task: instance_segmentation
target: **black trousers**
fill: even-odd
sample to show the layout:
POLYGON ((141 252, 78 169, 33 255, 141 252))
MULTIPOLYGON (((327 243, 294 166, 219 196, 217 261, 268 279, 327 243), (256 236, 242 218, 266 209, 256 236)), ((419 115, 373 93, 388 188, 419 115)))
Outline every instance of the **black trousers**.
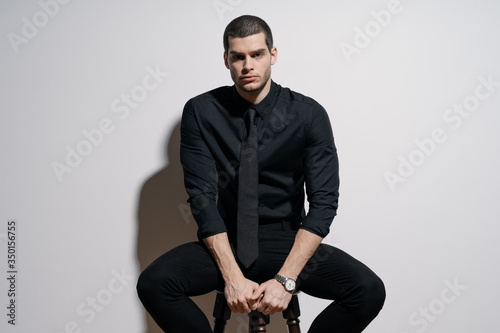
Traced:
MULTIPOLYGON (((138 294, 145 308, 164 331, 170 333, 207 333, 212 332, 210 322, 199 308, 189 297, 209 293, 216 289, 223 290, 223 279, 214 260, 202 242, 194 242, 182 245, 162 255, 141 273, 137 286, 138 294)), ((383 305, 385 298, 385 289, 382 281, 368 267, 341 250, 322 243, 317 251, 304 268, 297 281, 297 285, 301 292, 320 298, 334 300, 331 304, 319 314, 313 322, 309 332, 314 333, 325 332, 348 333, 360 332, 376 317, 383 305)), ((281 267, 292 247, 297 228, 289 223, 273 223, 259 226, 259 257, 255 263, 242 273, 249 279, 261 283, 273 278, 281 267)))

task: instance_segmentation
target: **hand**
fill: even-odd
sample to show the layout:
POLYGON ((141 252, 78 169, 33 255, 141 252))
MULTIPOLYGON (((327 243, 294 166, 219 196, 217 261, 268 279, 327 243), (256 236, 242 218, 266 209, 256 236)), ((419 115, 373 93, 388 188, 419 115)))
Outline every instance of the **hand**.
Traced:
POLYGON ((227 302, 232 312, 239 313, 249 313, 257 308, 257 305, 251 299, 254 292, 259 286, 258 284, 242 276, 230 282, 226 282, 224 291, 227 302))
POLYGON ((253 293, 251 299, 251 303, 255 302, 256 310, 264 314, 268 314, 273 315, 274 313, 283 311, 287 308, 292 296, 292 294, 286 291, 282 284, 275 280, 276 279, 272 279, 260 285, 253 293))

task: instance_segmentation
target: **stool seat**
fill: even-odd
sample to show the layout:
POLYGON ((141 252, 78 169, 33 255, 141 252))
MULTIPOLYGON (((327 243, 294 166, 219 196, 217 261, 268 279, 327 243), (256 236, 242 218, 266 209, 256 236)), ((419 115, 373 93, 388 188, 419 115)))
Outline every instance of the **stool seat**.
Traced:
MULTIPOLYGON (((231 311, 227 303, 224 292, 216 290, 217 293, 213 312, 214 320, 214 333, 224 333, 227 320, 229 320, 231 315, 231 311)), ((287 319, 286 323, 288 326, 288 333, 300 333, 300 321, 298 317, 300 316, 300 310, 297 293, 293 294, 290 302, 287 308, 283 312, 283 318, 287 319)), ((248 314, 249 320, 249 333, 262 332, 268 332, 266 327, 270 322, 270 315, 265 315, 257 311, 253 311, 248 314)))

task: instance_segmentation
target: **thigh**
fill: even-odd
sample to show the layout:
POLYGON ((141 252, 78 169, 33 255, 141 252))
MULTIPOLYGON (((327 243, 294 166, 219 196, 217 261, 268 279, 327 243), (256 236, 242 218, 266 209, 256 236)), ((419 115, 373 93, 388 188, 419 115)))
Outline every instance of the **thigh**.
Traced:
POLYGON ((148 266, 143 273, 147 275, 161 285, 164 291, 172 291, 189 296, 195 296, 205 294, 223 285, 223 280, 215 262, 206 247, 200 242, 194 242, 181 245, 165 253, 148 266))
POLYGON ((339 300, 348 292, 358 287, 377 276, 365 265, 342 250, 326 244, 321 244, 313 256, 305 266, 298 279, 298 288, 305 293, 316 297, 334 300, 339 300))

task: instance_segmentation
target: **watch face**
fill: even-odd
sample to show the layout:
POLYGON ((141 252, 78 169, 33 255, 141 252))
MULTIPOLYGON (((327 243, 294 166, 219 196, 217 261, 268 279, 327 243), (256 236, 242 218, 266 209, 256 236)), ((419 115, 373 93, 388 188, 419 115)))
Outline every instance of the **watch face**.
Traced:
POLYGON ((287 279, 286 283, 285 281, 285 286, 286 290, 291 291, 293 291, 295 288, 295 281, 291 279, 287 279))

